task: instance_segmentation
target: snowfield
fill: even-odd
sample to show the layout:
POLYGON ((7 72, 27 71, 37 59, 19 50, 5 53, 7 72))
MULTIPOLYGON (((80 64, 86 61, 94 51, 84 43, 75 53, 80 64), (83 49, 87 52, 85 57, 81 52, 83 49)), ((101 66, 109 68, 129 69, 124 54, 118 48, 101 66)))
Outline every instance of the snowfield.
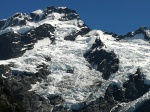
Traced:
POLYGON ((55 34, 57 40, 55 45, 42 46, 42 49, 38 49, 37 53, 50 56, 52 60, 50 61, 52 62, 48 63, 49 69, 51 73, 47 78, 47 80, 44 80, 43 83, 38 83, 34 85, 32 85, 32 91, 36 91, 39 94, 44 96, 45 97, 52 97, 56 95, 60 95, 65 101, 64 107, 65 106, 66 107, 75 109, 80 108, 81 104, 79 103, 83 102, 87 101, 87 99, 92 92, 96 90, 96 86, 91 88, 96 82, 97 81, 103 81, 102 76, 101 78, 101 73, 97 71, 94 69, 90 70, 89 68, 90 66, 83 56, 83 55, 86 51, 88 49, 92 46, 91 41, 93 41, 94 42, 92 37, 84 37, 78 36, 76 42, 69 41, 65 41, 64 38, 57 36, 61 34, 57 34, 56 36, 55 34), (71 69, 75 72, 73 73, 66 73, 66 71, 71 69), (48 86, 43 87, 45 86, 43 85, 48 84, 48 86), (79 108, 77 105, 79 104, 79 108))

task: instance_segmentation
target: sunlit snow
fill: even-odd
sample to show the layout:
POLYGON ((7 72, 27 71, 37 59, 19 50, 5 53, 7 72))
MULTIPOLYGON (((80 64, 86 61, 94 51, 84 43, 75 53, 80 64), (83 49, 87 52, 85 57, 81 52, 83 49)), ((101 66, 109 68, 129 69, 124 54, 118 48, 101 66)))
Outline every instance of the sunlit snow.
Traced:
MULTIPOLYGON (((128 80, 128 75, 136 72, 137 68, 142 68, 143 72, 146 76, 145 83, 149 83, 149 67, 148 67, 150 59, 149 58, 150 52, 149 44, 144 38, 142 34, 137 35, 131 38, 128 37, 120 41, 116 41, 112 36, 103 34, 103 32, 94 30, 84 36, 78 36, 74 42, 70 41, 66 41, 62 38, 66 35, 66 30, 57 29, 55 34, 56 40, 56 44, 52 45, 48 38, 38 41, 33 50, 28 51, 21 57, 14 59, 6 60, 9 62, 14 62, 16 67, 11 69, 14 70, 22 71, 20 70, 31 72, 36 72, 36 66, 45 63, 48 67, 51 72, 47 78, 41 83, 37 82, 37 84, 32 85, 32 91, 36 91, 36 92, 44 97, 52 97, 56 95, 60 95, 65 101, 65 106, 71 108, 80 108, 81 104, 88 99, 91 94, 92 94, 90 101, 102 95, 107 87, 110 83, 114 83, 120 85, 125 81, 128 80), (107 51, 114 51, 119 58, 120 63, 119 64, 119 71, 111 76, 108 81, 104 81, 101 76, 101 73, 93 69, 89 69, 89 63, 84 59, 83 55, 92 45, 97 37, 99 37, 105 45, 103 48, 107 51), (96 88, 95 82, 99 80, 104 82, 100 88, 96 88), (44 56, 48 56, 52 58, 51 62, 45 62, 44 56), (74 70, 74 74, 65 72, 69 69, 74 70), (49 86, 44 86, 46 84, 49 86)), ((68 33, 70 32, 68 29, 68 33)))
MULTIPOLYGON (((121 86, 128 78, 129 74, 133 74, 136 72, 137 68, 141 68, 146 78, 145 83, 150 85, 150 70, 149 66, 150 60, 150 46, 149 42, 145 40, 143 34, 138 34, 131 38, 127 37, 119 41, 118 41, 110 35, 105 35, 102 31, 98 30, 94 30, 83 36, 78 36, 75 41, 67 41, 63 38, 73 33, 71 32, 76 32, 80 30, 80 26, 79 28, 78 25, 83 25, 83 21, 74 19, 69 21, 61 21, 57 20, 62 17, 63 14, 55 13, 51 14, 45 19, 39 22, 28 22, 26 26, 18 27, 20 26, 10 27, 3 30, 0 30, 0 34, 5 34, 3 33, 9 32, 24 33, 41 25, 45 23, 50 24, 56 28, 54 34, 56 40, 53 45, 48 37, 38 41, 34 46, 34 49, 26 51, 22 57, 11 59, 4 61, 0 61, 0 64, 5 64, 12 63, 15 65, 11 69, 16 72, 23 71, 30 72, 34 73, 37 72, 37 66, 42 64, 46 64, 51 72, 47 77, 47 79, 43 79, 42 83, 38 82, 32 85, 32 89, 29 91, 34 91, 39 94, 46 98, 49 97, 53 97, 57 95, 61 96, 64 100, 64 106, 70 108, 74 109, 78 109, 84 106, 84 102, 94 100, 99 97, 104 95, 105 90, 106 90, 108 85, 112 83, 121 86), (103 80, 101 73, 94 69, 91 69, 91 65, 87 62, 83 56, 86 51, 90 49, 96 38, 100 38, 105 45, 102 49, 104 49, 109 52, 113 50, 119 59, 119 70, 115 73, 111 75, 107 81, 103 80), (101 87, 97 86, 96 83, 102 81, 103 83, 101 87), (50 57, 51 61, 47 62, 45 61, 45 57, 50 57), (74 73, 67 73, 67 70, 72 70, 74 73)), ((33 13, 43 14, 42 13, 41 9, 33 13)), ((146 33, 150 35, 149 31, 146 33)))

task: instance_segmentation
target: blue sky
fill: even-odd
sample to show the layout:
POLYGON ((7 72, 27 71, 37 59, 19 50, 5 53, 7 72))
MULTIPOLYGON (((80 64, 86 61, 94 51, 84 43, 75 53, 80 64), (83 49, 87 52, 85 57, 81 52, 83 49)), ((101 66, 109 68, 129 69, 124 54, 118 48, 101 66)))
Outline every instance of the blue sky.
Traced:
POLYGON ((120 34, 124 34, 130 31, 136 30, 137 29, 141 26, 145 26, 150 27, 150 0, 1 0, 0 3, 0 19, 8 18, 9 17, 15 13, 18 12, 28 13, 28 14, 33 11, 39 9, 44 9, 48 6, 66 6, 77 11, 80 15, 82 19, 90 28, 104 30, 117 33, 120 34))

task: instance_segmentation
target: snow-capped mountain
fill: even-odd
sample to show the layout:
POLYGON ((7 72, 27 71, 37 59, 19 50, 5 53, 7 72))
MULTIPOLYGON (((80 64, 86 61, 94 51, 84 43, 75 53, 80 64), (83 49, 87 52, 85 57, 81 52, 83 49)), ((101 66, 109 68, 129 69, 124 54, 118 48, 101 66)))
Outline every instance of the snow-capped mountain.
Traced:
POLYGON ((150 71, 149 67, 150 59, 150 47, 149 49, 150 28, 142 27, 135 31, 124 35, 117 35, 117 34, 99 30, 92 30, 82 21, 76 11, 63 7, 55 7, 51 6, 43 10, 32 11, 30 15, 21 13, 17 13, 11 17, 0 21, 0 88, 0 96, 5 96, 0 98, 0 107, 3 105, 2 111, 7 110, 9 106, 9 111, 22 112, 70 112, 74 111, 83 112, 140 112, 140 110, 144 108, 146 112, 150 111, 146 106, 150 106, 149 102, 150 96, 149 90, 150 86, 150 71))

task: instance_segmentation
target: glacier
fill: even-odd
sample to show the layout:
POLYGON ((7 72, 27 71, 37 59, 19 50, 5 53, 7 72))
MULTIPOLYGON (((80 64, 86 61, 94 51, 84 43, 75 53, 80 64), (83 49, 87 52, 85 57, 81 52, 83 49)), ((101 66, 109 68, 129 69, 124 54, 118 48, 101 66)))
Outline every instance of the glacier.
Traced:
MULTIPOLYGON (((70 14, 63 13, 53 12, 47 15, 46 14, 46 18, 42 19, 45 13, 44 10, 38 10, 31 13, 37 15, 34 17, 34 21, 26 21, 26 25, 20 26, 9 26, 0 30, 0 35, 10 32, 21 34, 25 34, 34 29, 44 24, 48 24, 52 25, 55 29, 54 33, 49 32, 55 39, 54 43, 48 36, 39 40, 34 44, 34 48, 30 50, 26 50, 22 56, 5 60, 1 60, 0 63, 2 65, 14 64, 15 65, 9 68, 15 73, 19 72, 36 73, 38 70, 37 66, 45 64, 50 72, 46 79, 42 79, 42 81, 38 81, 34 84, 31 84, 31 89, 27 91, 33 91, 37 94, 45 98, 45 99, 52 98, 56 96, 60 96, 64 100, 63 104, 64 108, 69 108, 74 110, 78 110, 84 108, 88 104, 96 100, 97 98, 106 96, 104 95, 109 85, 116 85, 121 88, 125 82, 129 80, 129 75, 136 73, 137 69, 140 68, 145 78, 144 81, 145 84, 150 85, 150 70, 149 66, 150 60, 150 45, 149 41, 145 39, 144 34, 140 33, 134 35, 133 37, 127 36, 122 39, 118 40, 113 35, 107 34, 103 31, 99 30, 92 30, 87 33, 83 35, 77 34, 74 41, 66 40, 65 41, 65 37, 72 35, 76 32, 78 32, 87 27, 82 20, 78 18, 72 19, 64 18, 65 15, 70 16, 70 14), (108 80, 104 79, 101 72, 97 70, 97 65, 92 65, 84 58, 84 54, 92 47, 96 40, 96 39, 100 39, 104 45, 103 47, 95 48, 92 52, 103 49, 107 52, 114 52, 119 60, 119 68, 117 72, 111 74, 108 80), (49 57, 52 59, 46 62, 45 57, 49 57), (98 83, 103 83, 99 87, 98 83), (35 18, 39 16, 38 20, 35 19, 35 18)), ((127 103, 125 107, 121 112, 127 111, 131 112, 135 110, 138 105, 146 99, 150 99, 149 98, 150 93, 148 92, 141 97, 131 102, 127 103), (134 106, 132 107, 128 105, 134 106)), ((146 34, 150 35, 150 30, 146 30, 146 34)), ((64 10, 66 7, 59 7, 58 9, 64 10)), ((2 75, 3 78, 7 79, 7 76, 2 75)), ((72 13, 76 16, 78 14, 72 13)), ((18 19, 22 20, 22 18, 16 18, 18 19)))

